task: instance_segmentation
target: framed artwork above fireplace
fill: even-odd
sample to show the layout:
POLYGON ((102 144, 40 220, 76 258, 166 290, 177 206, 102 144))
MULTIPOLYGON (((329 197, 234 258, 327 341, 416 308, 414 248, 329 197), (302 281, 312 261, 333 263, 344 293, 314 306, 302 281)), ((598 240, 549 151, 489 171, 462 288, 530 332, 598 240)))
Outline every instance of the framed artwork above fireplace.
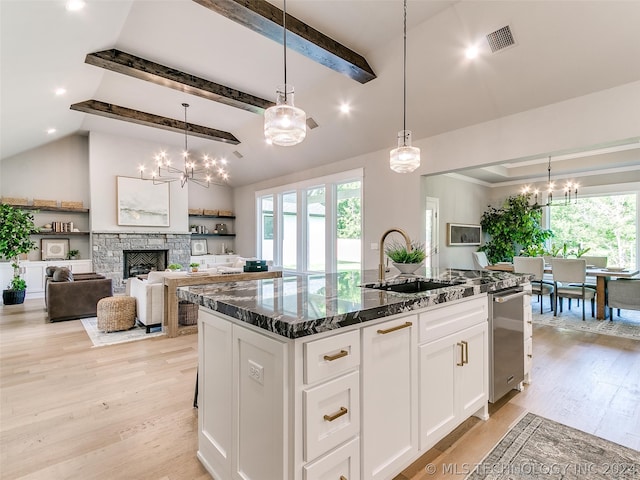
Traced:
POLYGON ((169 211, 170 206, 169 197, 169 183, 154 184, 154 182, 138 178, 117 176, 117 219, 118 225, 127 226, 149 226, 170 227, 169 211))

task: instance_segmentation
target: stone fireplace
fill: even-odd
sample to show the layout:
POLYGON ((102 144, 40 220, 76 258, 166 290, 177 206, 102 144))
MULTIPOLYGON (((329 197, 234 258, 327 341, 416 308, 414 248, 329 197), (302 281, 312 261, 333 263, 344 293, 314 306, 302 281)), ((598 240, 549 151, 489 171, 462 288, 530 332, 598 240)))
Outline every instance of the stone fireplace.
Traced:
POLYGON ((93 269, 113 280, 114 292, 121 293, 125 291, 127 278, 140 274, 144 268, 162 270, 170 263, 177 263, 187 268, 190 262, 191 238, 190 234, 166 233, 92 232, 92 249, 93 269), (125 252, 131 253, 135 251, 138 262, 143 264, 135 269, 135 275, 131 274, 131 265, 127 263, 125 272, 125 252))

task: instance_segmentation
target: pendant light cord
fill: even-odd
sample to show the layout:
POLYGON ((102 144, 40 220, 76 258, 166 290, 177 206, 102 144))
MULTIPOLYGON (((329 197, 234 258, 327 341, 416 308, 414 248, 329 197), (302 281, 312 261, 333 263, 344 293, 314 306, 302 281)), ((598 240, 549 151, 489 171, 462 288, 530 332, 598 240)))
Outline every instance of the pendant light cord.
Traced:
POLYGON ((287 63, 286 59, 287 55, 286 40, 286 31, 287 33, 286 24, 286 0, 284 0, 283 5, 283 37, 284 59, 284 98, 285 104, 287 101, 287 63))
POLYGON ((407 4, 407 0, 404 0, 404 6, 403 41, 403 145, 406 146, 406 87, 406 60, 407 56, 406 51, 406 37, 407 39, 406 30, 407 4))

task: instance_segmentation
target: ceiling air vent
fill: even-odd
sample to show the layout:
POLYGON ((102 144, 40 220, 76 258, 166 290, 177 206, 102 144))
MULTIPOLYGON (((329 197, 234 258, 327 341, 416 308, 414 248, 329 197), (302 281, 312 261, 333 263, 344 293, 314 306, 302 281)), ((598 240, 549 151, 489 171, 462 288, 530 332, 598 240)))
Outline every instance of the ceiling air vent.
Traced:
POLYGON ((306 121, 307 127, 312 130, 313 129, 317 128, 319 126, 316 122, 312 117, 308 117, 306 121))
POLYGON ((507 25, 487 35, 487 40, 492 52, 495 53, 508 47, 515 45, 515 41, 509 26, 507 25))
POLYGON ((234 156, 235 156, 240 159, 241 158, 243 158, 243 155, 238 151, 236 150, 232 152, 234 156))

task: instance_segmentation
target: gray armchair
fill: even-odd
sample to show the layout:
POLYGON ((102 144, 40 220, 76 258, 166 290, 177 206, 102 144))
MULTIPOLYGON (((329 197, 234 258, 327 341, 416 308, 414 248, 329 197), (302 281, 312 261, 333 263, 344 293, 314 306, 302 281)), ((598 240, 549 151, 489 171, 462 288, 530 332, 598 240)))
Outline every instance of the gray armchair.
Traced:
POLYGON ((608 281, 608 301, 610 322, 613 320, 613 308, 618 308, 618 316, 620 316, 620 309, 631 310, 640 310, 640 279, 617 279, 608 281))

